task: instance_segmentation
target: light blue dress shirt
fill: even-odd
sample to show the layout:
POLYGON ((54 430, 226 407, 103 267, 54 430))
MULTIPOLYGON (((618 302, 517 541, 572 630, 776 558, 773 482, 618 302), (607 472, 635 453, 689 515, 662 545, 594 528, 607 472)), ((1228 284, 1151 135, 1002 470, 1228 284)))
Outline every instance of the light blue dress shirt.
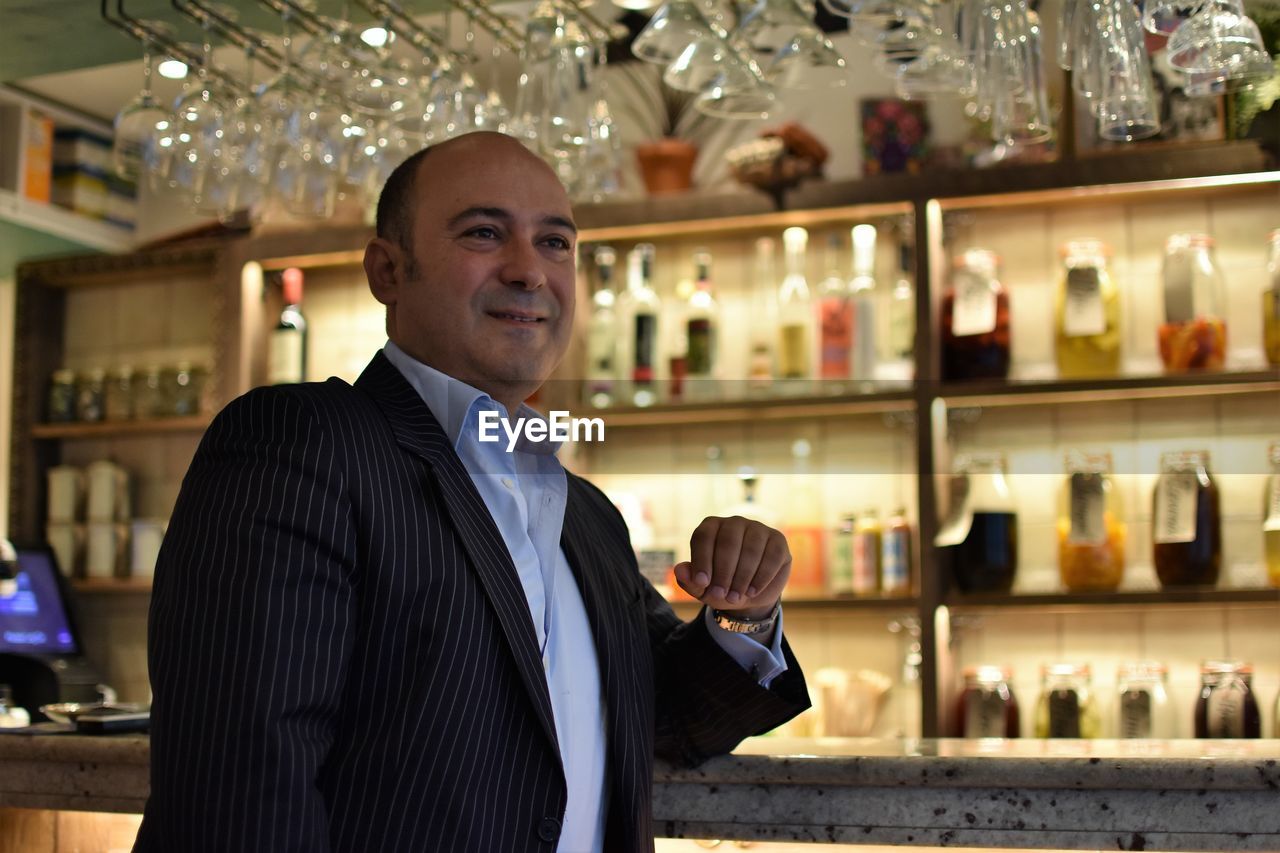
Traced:
MULTIPOLYGON (((504 539, 526 596, 544 665, 568 794, 558 853, 598 853, 603 850, 607 794, 605 709, 593 636, 573 573, 559 544, 567 498, 567 476, 555 455, 559 442, 534 442, 522 437, 508 453, 506 433, 499 429, 500 442, 479 442, 479 412, 492 411, 506 419, 506 408, 485 393, 413 359, 389 340, 383 352, 420 395, 452 443, 504 539)), ((707 624, 713 638, 744 669, 754 673, 764 687, 787 668, 781 650, 782 625, 779 620, 771 649, 743 635, 724 631, 709 618, 707 624)), ((546 419, 523 404, 516 417, 546 419)))

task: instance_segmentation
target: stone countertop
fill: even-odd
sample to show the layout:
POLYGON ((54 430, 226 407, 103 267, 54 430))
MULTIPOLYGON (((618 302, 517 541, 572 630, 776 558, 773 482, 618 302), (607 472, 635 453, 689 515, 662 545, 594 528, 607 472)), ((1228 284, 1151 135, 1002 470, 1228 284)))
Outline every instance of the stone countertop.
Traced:
MULTIPOLYGON (((694 770, 657 766, 654 793, 655 830, 659 836, 836 842, 925 846, 977 846, 1053 849, 1280 850, 1280 741, 1129 741, 784 739, 760 738, 746 742, 732 755, 712 759, 694 770)), ((149 740, 146 736, 0 735, 0 806, 141 813, 148 789, 149 740)))

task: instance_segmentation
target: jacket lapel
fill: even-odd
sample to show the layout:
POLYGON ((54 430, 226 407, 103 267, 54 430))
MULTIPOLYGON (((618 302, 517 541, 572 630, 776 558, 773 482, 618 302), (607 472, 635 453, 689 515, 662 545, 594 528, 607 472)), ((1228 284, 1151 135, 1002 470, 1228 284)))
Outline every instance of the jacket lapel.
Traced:
POLYGON ((400 447, 429 463, 454 526, 496 614, 543 729, 559 756, 551 703, 528 602, 503 539, 474 484, 439 423, 413 387, 380 351, 356 381, 356 387, 368 393, 382 410, 400 447))

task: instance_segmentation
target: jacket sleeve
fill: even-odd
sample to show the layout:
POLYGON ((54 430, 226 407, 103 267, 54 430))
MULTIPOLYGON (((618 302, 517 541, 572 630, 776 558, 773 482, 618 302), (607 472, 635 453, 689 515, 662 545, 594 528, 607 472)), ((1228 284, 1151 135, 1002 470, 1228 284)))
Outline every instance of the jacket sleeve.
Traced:
POLYGON ((182 486, 156 570, 149 624, 148 655, 152 685, 151 792, 136 850, 231 851, 323 851, 329 849, 327 807, 315 782, 333 740, 354 630, 354 536, 350 503, 331 439, 322 428, 305 390, 258 389, 233 402, 215 419, 201 443, 182 486))

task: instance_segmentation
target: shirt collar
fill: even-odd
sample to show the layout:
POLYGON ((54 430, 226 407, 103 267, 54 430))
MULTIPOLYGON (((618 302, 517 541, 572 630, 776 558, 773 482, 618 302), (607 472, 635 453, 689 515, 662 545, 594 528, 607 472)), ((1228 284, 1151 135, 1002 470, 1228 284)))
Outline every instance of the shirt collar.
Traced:
MULTIPOLYGON (((497 411, 502 418, 507 418, 506 407, 486 393, 417 360, 388 340, 383 349, 384 354, 414 388, 443 429, 455 450, 459 449, 462 442, 479 444, 478 424, 471 412, 483 409, 497 411)), ((563 442, 547 440, 539 442, 529 441, 522 432, 516 443, 515 451, 541 455, 554 455, 563 442)), ((547 420, 542 414, 522 403, 516 414, 516 418, 547 420)), ((492 446, 507 448, 504 433, 502 441, 492 446)))

